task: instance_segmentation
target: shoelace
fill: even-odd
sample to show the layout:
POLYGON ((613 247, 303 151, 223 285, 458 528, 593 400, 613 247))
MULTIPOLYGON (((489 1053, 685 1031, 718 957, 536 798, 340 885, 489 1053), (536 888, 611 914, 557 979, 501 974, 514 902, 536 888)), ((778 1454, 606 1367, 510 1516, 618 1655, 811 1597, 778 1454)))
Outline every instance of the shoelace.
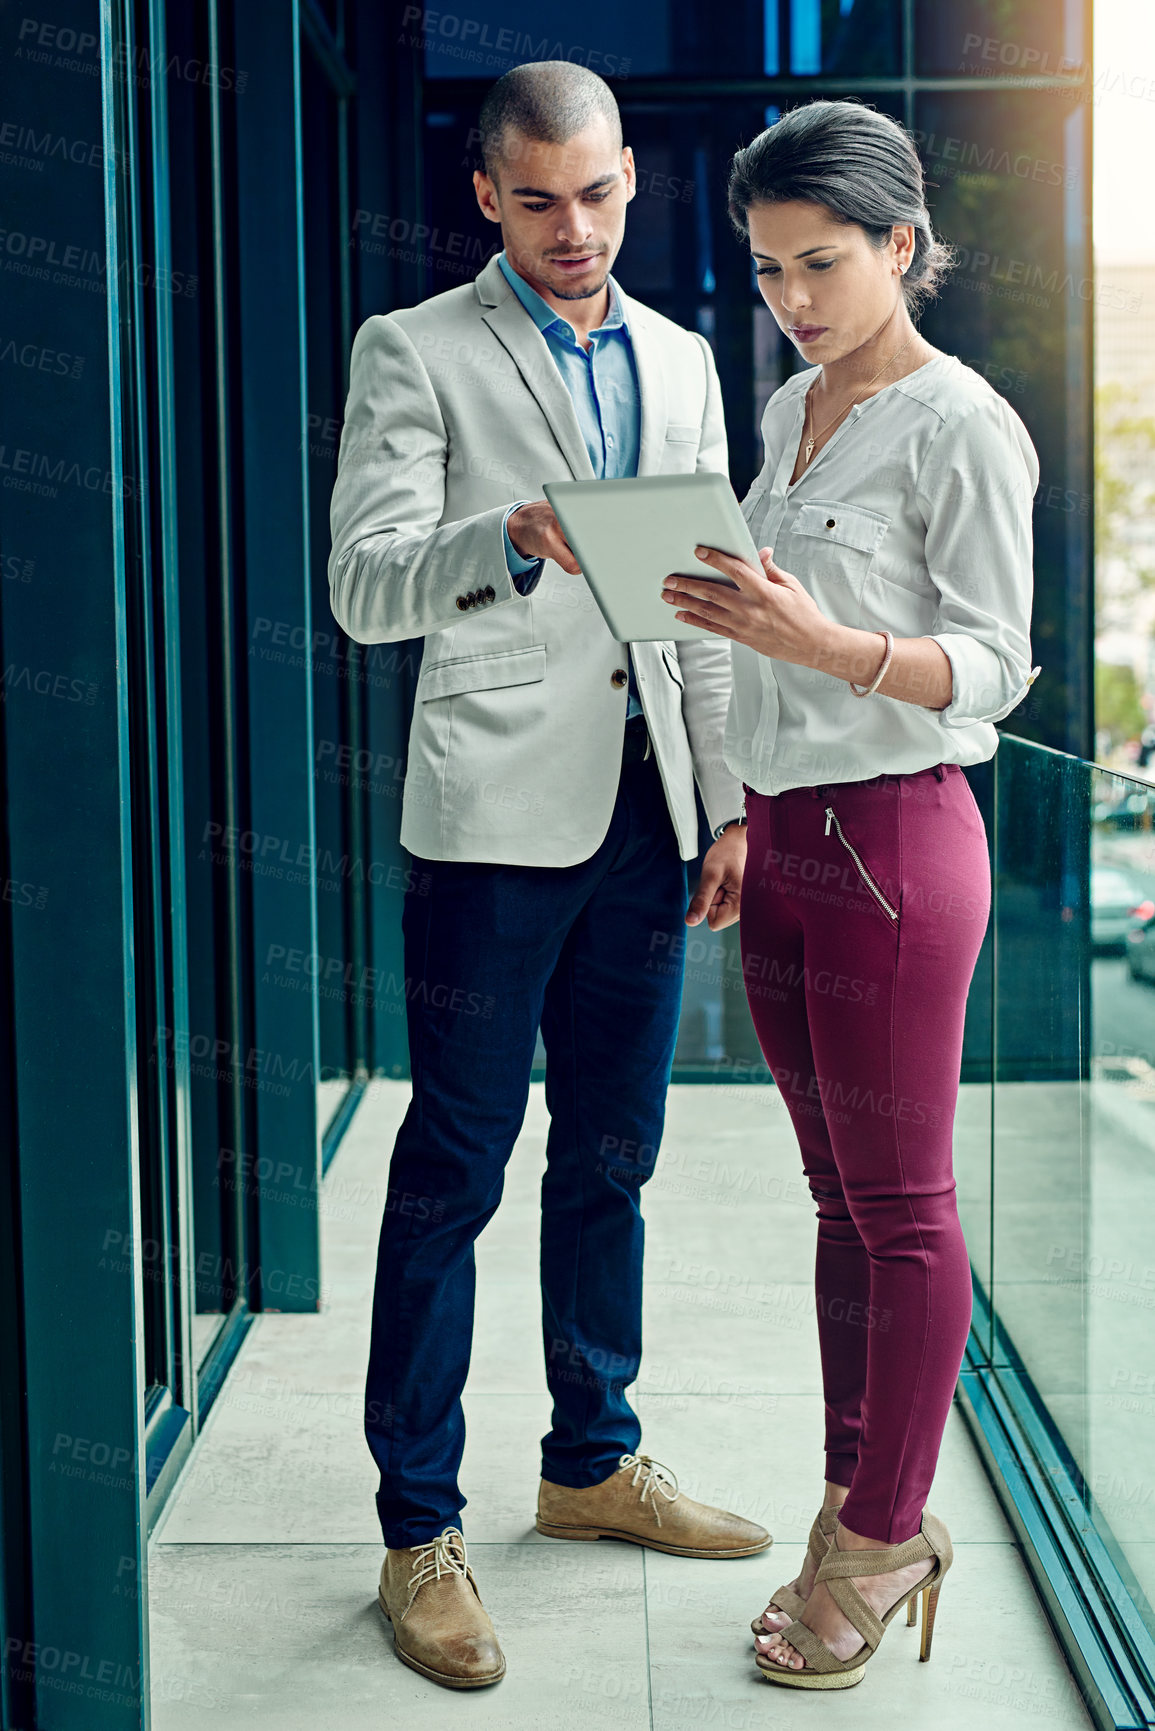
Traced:
POLYGON ((681 1494, 676 1475, 667 1467, 649 1457, 623 1453, 619 1461, 619 1471, 627 1471, 633 1468, 631 1482, 634 1487, 640 1486, 640 1501, 645 1504, 648 1496, 658 1527, 662 1526, 657 1497, 661 1496, 669 1503, 675 1502, 681 1494))
POLYGON ((431 1581, 438 1580, 445 1574, 454 1574, 467 1579, 467 1558, 464 1540, 460 1530, 448 1526, 435 1540, 416 1548, 410 1578, 410 1592, 414 1598, 421 1587, 431 1581))

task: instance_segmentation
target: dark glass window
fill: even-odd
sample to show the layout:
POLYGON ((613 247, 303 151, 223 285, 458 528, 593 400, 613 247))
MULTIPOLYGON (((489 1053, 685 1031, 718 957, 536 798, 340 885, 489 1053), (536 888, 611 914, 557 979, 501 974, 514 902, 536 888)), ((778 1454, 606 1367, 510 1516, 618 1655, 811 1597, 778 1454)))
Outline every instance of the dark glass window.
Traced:
POLYGON ((1001 0, 997 7, 988 0, 954 0, 947 6, 940 0, 914 0, 916 72, 921 75, 949 75, 985 78, 1028 75, 1065 76, 1079 73, 1086 52, 1079 27, 1081 9, 1056 5, 1053 0, 1001 0))
POLYGON ((795 76, 834 74, 855 78, 899 74, 902 64, 900 10, 887 0, 791 0, 782 9, 780 28, 786 38, 779 42, 780 71, 795 76))
POLYGON ((916 105, 916 131, 928 175, 935 228, 956 248, 956 266, 938 302, 928 309, 923 326, 929 338, 981 372, 1023 418, 1038 453, 1041 478, 1036 498, 1034 654, 1048 675, 1013 721, 1014 731, 1038 738, 1060 738, 1061 719, 1075 702, 1063 651, 1076 598, 1070 584, 1087 584, 1087 573, 1072 553, 1078 527, 1089 523, 1092 501, 1084 477, 1084 424, 1070 409, 1086 385, 1079 375, 1083 350, 1071 341, 1072 325, 1081 321, 1096 292, 1088 266, 1067 244, 1081 206, 1085 161, 1080 136, 1081 108, 1060 91, 977 91, 921 94, 916 105))

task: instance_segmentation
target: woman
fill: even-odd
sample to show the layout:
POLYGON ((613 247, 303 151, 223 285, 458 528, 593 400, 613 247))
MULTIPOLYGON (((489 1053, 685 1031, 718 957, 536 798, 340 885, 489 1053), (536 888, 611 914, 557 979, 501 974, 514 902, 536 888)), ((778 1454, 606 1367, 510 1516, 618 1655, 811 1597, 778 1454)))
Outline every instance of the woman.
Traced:
POLYGON ((960 767, 990 758, 998 743, 994 723, 1018 704, 1030 684, 1031 510, 1039 465, 1023 424, 981 377, 922 338, 911 317, 950 261, 927 217, 920 163, 908 134, 893 120, 854 102, 816 102, 790 112, 734 157, 729 192, 732 219, 749 243, 763 297, 780 326, 811 365, 772 396, 762 422, 766 461, 742 508, 760 550, 761 569, 706 548, 697 553, 737 588, 676 576, 665 591, 678 616, 734 641, 734 685, 725 758, 746 784, 749 840, 741 920, 744 975, 760 1044, 792 1117, 818 1216, 816 1294, 826 1412, 826 1493, 800 1577, 777 1592, 755 1626, 758 1666, 772 1682, 811 1689, 856 1685, 893 1612, 924 1597, 923 1658, 951 1551, 946 1529, 924 1510, 970 1324, 970 1269, 956 1209, 951 1150, 966 996, 989 911, 989 866, 983 823, 960 767))

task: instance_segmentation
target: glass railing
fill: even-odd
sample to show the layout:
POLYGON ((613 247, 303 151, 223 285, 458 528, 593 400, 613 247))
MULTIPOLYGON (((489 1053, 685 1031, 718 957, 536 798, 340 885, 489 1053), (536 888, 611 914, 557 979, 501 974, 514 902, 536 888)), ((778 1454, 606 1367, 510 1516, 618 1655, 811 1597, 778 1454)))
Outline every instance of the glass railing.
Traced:
MULTIPOLYGON (((962 1383, 963 1403, 1097 1725, 1155 1723, 1155 1019, 1155 786, 1004 734, 994 760, 966 771, 987 826, 993 865, 992 915, 969 996, 954 1146, 960 1210, 975 1273, 974 1330, 962 1383)), ((700 927, 685 938, 686 983, 675 1080, 771 1084, 748 1019, 736 927, 715 935, 700 927)))
POLYGON ((1051 1506, 1045 1549, 1066 1546, 1079 1613, 1097 1595, 1107 1642, 1126 1636, 1136 1691, 1150 1682, 1155 1593, 1155 786, 1004 735, 993 766, 979 776, 994 865, 993 914, 971 998, 956 1143, 960 1205, 976 1278, 976 1330, 970 1361, 1010 1429, 1017 1409, 1023 1470, 1037 1473, 1038 1507, 1051 1506))

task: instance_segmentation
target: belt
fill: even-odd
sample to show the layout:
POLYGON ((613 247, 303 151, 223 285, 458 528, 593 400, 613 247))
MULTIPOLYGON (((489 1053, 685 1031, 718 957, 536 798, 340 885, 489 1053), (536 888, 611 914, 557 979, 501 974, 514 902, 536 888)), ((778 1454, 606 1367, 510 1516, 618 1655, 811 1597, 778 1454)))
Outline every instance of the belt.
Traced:
POLYGON ((644 716, 640 715, 632 717, 625 723, 622 762, 623 767, 643 762, 652 755, 652 747, 644 716))

